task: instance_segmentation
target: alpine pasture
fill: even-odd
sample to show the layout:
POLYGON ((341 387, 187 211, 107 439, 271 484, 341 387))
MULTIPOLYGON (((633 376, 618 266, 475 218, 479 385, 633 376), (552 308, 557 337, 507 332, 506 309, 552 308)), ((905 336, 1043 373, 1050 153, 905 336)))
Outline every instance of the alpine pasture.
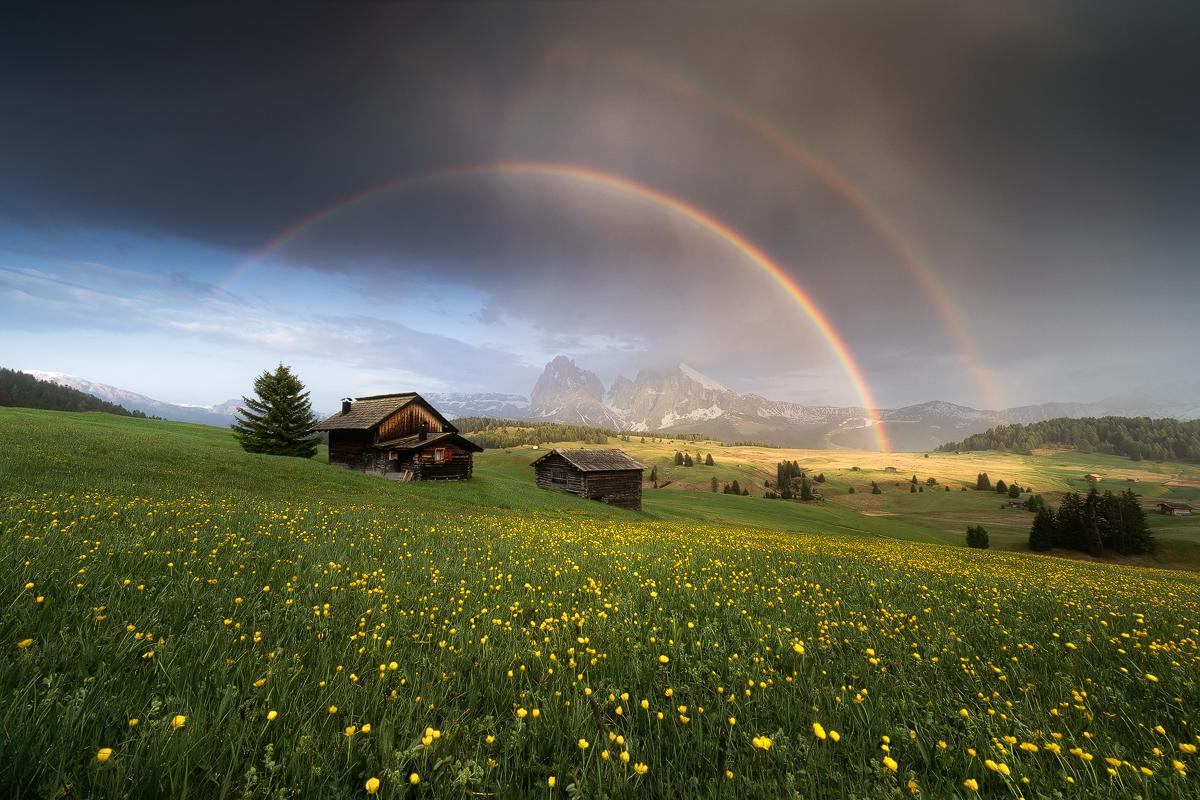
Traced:
MULTIPOLYGON (((868 454, 818 454, 833 485, 820 509, 750 497, 648 488, 645 515, 533 489, 527 449, 483 454, 468 484, 396 484, 306 461, 245 454, 226 430, 101 415, 0 409, 0 692, 0 788, 6 796, 250 797, 1106 797, 1195 798, 1200 790, 1200 577, 1193 573, 965 548, 948 537, 966 503, 1001 500, 928 490, 903 502, 953 502, 922 524, 920 507, 872 507, 840 488, 889 465, 868 454)), ((903 482, 911 473, 974 476, 975 465, 947 468, 954 457, 1002 464, 1009 455, 892 456, 903 482)), ((718 469, 755 471, 781 453, 733 458, 714 449, 718 469)), ((1062 457, 1046 456, 1042 480, 1074 470, 1062 457)), ((614 442, 645 459, 640 443, 614 442)), ((1122 461, 1130 470, 1174 469, 1122 461)))

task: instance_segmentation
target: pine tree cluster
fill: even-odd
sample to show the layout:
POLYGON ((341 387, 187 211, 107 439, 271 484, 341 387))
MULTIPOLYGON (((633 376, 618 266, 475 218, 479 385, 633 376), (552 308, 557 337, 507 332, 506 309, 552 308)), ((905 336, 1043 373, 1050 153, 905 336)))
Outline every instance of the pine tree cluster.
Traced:
POLYGON ((1074 492, 1066 494, 1056 512, 1043 503, 1039 505, 1029 536, 1029 544, 1032 550, 1043 551, 1056 547, 1086 552, 1099 557, 1106 549, 1127 555, 1153 552, 1154 541, 1145 512, 1132 489, 1117 495, 1109 490, 1100 495, 1094 486, 1084 498, 1074 492))

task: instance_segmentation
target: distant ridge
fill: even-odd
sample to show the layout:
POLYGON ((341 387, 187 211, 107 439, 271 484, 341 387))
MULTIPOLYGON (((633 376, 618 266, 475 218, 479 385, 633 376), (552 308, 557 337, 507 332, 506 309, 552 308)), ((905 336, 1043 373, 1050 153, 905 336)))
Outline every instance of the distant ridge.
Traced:
POLYGON ((40 379, 30 374, 0 367, 0 406, 18 407, 75 412, 101 412, 124 416, 146 416, 144 414, 101 399, 77 389, 40 379))
POLYGON ((109 403, 116 404, 143 414, 170 420, 203 424, 227 428, 234 420, 234 413, 241 404, 241 400, 232 400, 213 406, 178 404, 169 403, 117 387, 62 373, 27 369, 24 373, 45 382, 71 388, 109 403))

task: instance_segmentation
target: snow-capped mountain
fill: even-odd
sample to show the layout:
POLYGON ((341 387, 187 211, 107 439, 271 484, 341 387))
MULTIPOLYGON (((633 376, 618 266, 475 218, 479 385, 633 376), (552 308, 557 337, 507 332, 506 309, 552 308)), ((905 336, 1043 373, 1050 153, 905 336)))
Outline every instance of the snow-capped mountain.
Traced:
POLYGON ((169 403, 127 390, 62 373, 26 369, 25 373, 42 380, 73 388, 112 403, 153 416, 171 420, 227 427, 234 421, 234 414, 241 403, 241 399, 232 399, 216 405, 198 405, 169 403))
POLYGON ((578 367, 573 360, 561 355, 549 362, 531 391, 528 419, 562 422, 612 428, 624 427, 624 419, 604 403, 604 385, 594 373, 578 367))
POLYGON ((497 393, 425 393, 423 396, 436 406, 447 418, 454 419, 465 417, 486 417, 517 420, 525 419, 529 411, 529 400, 521 395, 497 393))

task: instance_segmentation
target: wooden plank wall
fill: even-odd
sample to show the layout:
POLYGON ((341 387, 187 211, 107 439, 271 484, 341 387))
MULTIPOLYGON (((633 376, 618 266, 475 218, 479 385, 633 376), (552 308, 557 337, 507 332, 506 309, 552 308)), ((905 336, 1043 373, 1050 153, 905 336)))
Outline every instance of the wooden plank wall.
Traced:
POLYGON ((417 402, 413 402, 398 411, 384 420, 380 425, 378 431, 378 441, 385 441, 418 433, 422 421, 428 423, 428 433, 438 433, 443 431, 442 423, 426 408, 417 402))
POLYGON ((586 497, 621 507, 637 510, 641 510, 642 486, 642 472, 637 470, 585 473, 586 497))

